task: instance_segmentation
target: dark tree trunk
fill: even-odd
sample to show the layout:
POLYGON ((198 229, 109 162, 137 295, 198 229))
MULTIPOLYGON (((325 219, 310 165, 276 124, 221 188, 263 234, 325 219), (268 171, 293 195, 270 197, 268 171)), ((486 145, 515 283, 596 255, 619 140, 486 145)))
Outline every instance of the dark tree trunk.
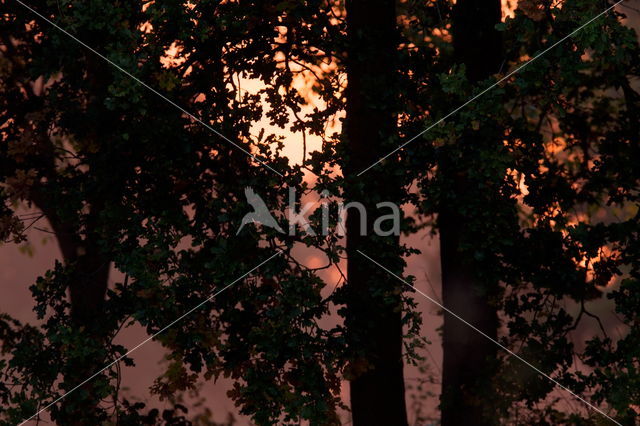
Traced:
MULTIPOLYGON (((106 363, 105 353, 106 333, 103 321, 104 305, 111 262, 100 251, 94 235, 81 239, 75 227, 62 223, 53 209, 48 207, 48 203, 38 197, 39 201, 38 205, 47 216, 55 233, 65 264, 70 267, 71 273, 68 279, 72 321, 82 338, 76 342, 80 347, 75 347, 71 350, 87 354, 78 358, 69 359, 69 365, 65 366, 64 379, 71 389, 89 378, 106 363)), ((100 401, 95 389, 98 378, 94 378, 72 393, 61 402, 61 409, 55 415, 56 424, 77 426, 95 423, 106 419, 101 419, 97 409, 100 401)))
MULTIPOLYGON (((469 213, 470 198, 484 200, 489 194, 478 194, 469 188, 476 188, 470 180, 467 167, 480 159, 467 158, 462 161, 446 157, 441 160, 440 171, 449 188, 453 202, 446 202, 441 205, 438 217, 440 236, 443 304, 490 336, 496 338, 499 323, 496 310, 490 299, 497 289, 498 284, 482 280, 478 263, 469 247, 475 243, 469 240, 471 226, 482 226, 469 213)), ((491 379, 495 371, 496 345, 457 319, 445 313, 443 331, 443 377, 441 403, 442 426, 475 425, 490 425, 496 423, 495 412, 490 408, 493 397, 491 379)), ((458 0, 454 9, 453 42, 457 62, 465 64, 467 76, 472 83, 476 83, 499 71, 502 49, 499 33, 494 28, 501 18, 500 0, 458 0)), ((473 135, 463 136, 459 143, 488 146, 485 142, 473 140, 473 135)))
MULTIPOLYGON (((97 192, 86 200, 90 211, 81 225, 80 214, 76 223, 60 218, 56 205, 65 200, 55 199, 47 193, 46 188, 40 188, 32 194, 33 201, 41 209, 48 219, 55 234, 65 265, 69 268, 68 287, 72 322, 78 337, 70 351, 76 355, 68 359, 63 374, 66 385, 70 390, 92 376, 107 363, 106 345, 109 331, 109 325, 105 325, 104 306, 111 263, 109 257, 102 252, 100 241, 100 214, 104 207, 105 195, 97 192)), ((56 423, 75 426, 98 423, 104 421, 98 408, 102 397, 98 392, 100 376, 91 380, 62 400, 60 410, 54 415, 56 423)), ((100 146, 107 146, 105 135, 109 135, 111 126, 115 121, 113 113, 102 106, 110 81, 110 73, 100 59, 89 53, 86 58, 92 100, 98 107, 103 109, 99 115, 104 119, 93 125, 90 133, 84 136, 95 141, 100 146)), ((52 159, 49 170, 51 182, 55 182, 55 167, 52 159)), ((105 181, 104 186, 109 187, 105 181)))
MULTIPOLYGON (((73 262, 75 265, 69 288, 73 322, 83 335, 83 340, 88 356, 75 360, 68 366, 68 370, 65 376, 65 381, 74 386, 81 383, 90 377, 107 363, 105 348, 106 338, 105 332, 101 322, 104 311, 104 304, 109 274, 110 262, 98 252, 97 246, 79 246, 81 252, 87 250, 73 262)), ((94 378, 72 394, 62 402, 62 414, 58 420, 58 424, 83 425, 103 420, 97 410, 101 397, 97 394, 96 387, 100 379, 94 378)))
POLYGON ((397 201, 401 186, 385 173, 385 167, 376 167, 360 177, 355 176, 391 148, 389 144, 396 131, 396 72, 395 61, 397 40, 395 18, 395 5, 393 0, 348 0, 346 4, 349 39, 347 70, 348 78, 346 117, 344 130, 347 146, 345 174, 347 180, 346 199, 359 201, 366 206, 367 218, 362 217, 356 209, 349 209, 347 221, 347 244, 348 260, 347 309, 346 324, 353 357, 351 368, 350 395, 354 426, 407 425, 402 355, 402 331, 399 286, 388 274, 359 254, 358 250, 383 260, 384 264, 398 267, 400 263, 398 236, 382 237, 371 236, 371 231, 376 201, 397 201), (360 227, 364 224, 368 235, 361 235, 360 227), (389 301, 388 295, 394 292, 393 301, 389 301))

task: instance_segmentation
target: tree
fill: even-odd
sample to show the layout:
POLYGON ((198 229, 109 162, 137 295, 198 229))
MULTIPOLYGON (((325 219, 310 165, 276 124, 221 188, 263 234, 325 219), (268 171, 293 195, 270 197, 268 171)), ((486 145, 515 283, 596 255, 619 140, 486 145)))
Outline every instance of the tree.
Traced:
POLYGON ((407 425, 402 355, 403 333, 402 286, 362 256, 360 251, 384 253, 384 259, 399 269, 402 265, 399 236, 381 237, 373 234, 373 213, 378 202, 389 201, 399 202, 402 198, 402 182, 384 177, 392 168, 378 169, 371 172, 376 183, 375 189, 364 184, 358 174, 397 143, 397 85, 396 66, 397 37, 395 3, 391 0, 369 1, 346 1, 348 43, 347 60, 346 118, 344 122, 346 199, 361 202, 368 207, 364 213, 353 209, 349 211, 347 221, 347 244, 348 266, 346 293, 346 327, 354 357, 350 367, 350 389, 351 407, 354 425, 394 424, 407 425))
MULTIPOLYGON (((240 211, 228 211, 245 185, 266 186, 279 177, 266 168, 254 176, 248 157, 217 136, 213 139, 167 102, 159 102, 147 89, 72 41, 12 2, 3 16, 4 75, 2 169, 5 186, 3 208, 9 225, 2 234, 20 239, 22 228, 8 203, 26 202, 40 209, 50 222, 65 259, 32 288, 38 315, 47 321, 41 330, 7 320, 3 325, 3 351, 13 356, 5 371, 10 381, 24 376, 20 391, 4 394, 10 421, 21 421, 58 396, 49 390, 70 391, 98 369, 127 350, 112 343, 120 328, 130 325, 131 317, 154 333, 188 309, 198 295, 205 299, 206 291, 232 281, 249 268, 246 256, 249 252, 259 258, 263 251, 253 235, 234 248, 226 245, 230 223, 240 211), (178 293, 185 287, 167 288, 166 282, 176 283, 177 264, 188 270, 177 284, 186 284, 188 278, 201 273, 185 294, 178 293), (127 277, 108 291, 107 277, 112 264, 127 277), (183 238, 195 239, 195 250, 182 249, 183 238), (24 351, 33 344, 43 347, 42 356, 24 351), (148 305, 154 296, 172 305, 148 305), (216 253, 230 256, 217 264, 216 253), (72 290, 69 303, 64 296, 66 289, 72 290), (53 57, 44 52, 58 51, 53 57), (58 373, 65 378, 58 384, 58 373), (223 272, 214 270, 224 264, 223 272)), ((271 53, 272 45, 261 38, 264 31, 273 34, 274 26, 267 20, 257 21, 257 35, 243 55, 226 44, 244 50, 235 37, 244 37, 248 28, 233 21, 245 5, 224 5, 207 1, 190 10, 167 3, 118 5, 93 3, 89 6, 71 2, 52 15, 49 3, 33 6, 145 82, 160 89, 208 123, 224 123, 221 132, 249 150, 250 125, 261 113, 258 95, 239 95, 239 89, 227 90, 230 80, 249 66, 253 75, 270 82, 276 68, 270 58, 257 67, 248 51, 259 57, 266 46, 271 53), (173 62, 167 51, 175 43, 188 60, 173 62), (226 27, 225 39, 214 32, 226 27), (233 55, 239 55, 245 62, 236 63, 233 55), (228 62, 236 68, 223 69, 228 62)), ((63 399, 63 404, 51 406, 53 419, 66 424, 96 423, 121 412, 123 401, 118 398, 118 366, 113 366, 63 399), (115 409, 107 411, 98 401, 113 397, 115 409)), ((197 370, 203 367, 197 348, 189 348, 185 359, 197 370)), ((182 344, 168 343, 177 358, 191 341, 182 344)), ((189 381, 166 385, 173 390, 189 387, 189 381)), ((255 153, 269 155, 271 147, 265 142, 255 153)), ((288 266, 280 266, 284 276, 295 276, 288 266)), ((219 366, 209 365, 210 374, 219 374, 219 366)), ((161 392, 165 383, 161 382, 155 388, 161 392)), ((282 174, 288 169, 281 159, 282 174)), ((263 11, 275 11, 265 5, 263 11)))
MULTIPOLYGON (((180 225, 181 217, 179 195, 175 194, 172 172, 193 160, 193 154, 184 150, 186 138, 167 140, 159 135, 184 127, 184 120, 165 104, 155 106, 128 77, 111 68, 92 52, 80 49, 64 35, 31 16, 17 4, 3 4, 2 56, 4 65, 2 118, 3 128, 2 179, 6 184, 2 203, 24 203, 40 212, 50 225, 63 255, 64 266, 59 265, 33 288, 40 318, 49 317, 42 334, 31 335, 41 344, 47 339, 50 343, 44 353, 51 356, 34 371, 23 370, 30 362, 26 359, 16 359, 12 367, 26 376, 25 386, 33 386, 38 399, 46 395, 47 383, 56 380, 59 372, 64 378, 59 389, 70 389, 94 373, 97 365, 105 364, 111 353, 120 351, 109 344, 122 318, 110 316, 110 308, 105 302, 109 272, 119 250, 117 242, 125 240, 121 226, 133 222, 149 190, 149 177, 155 175, 153 189, 167 194, 161 202, 154 200, 144 214, 151 216, 161 211, 165 217, 174 217, 171 227, 180 225), (143 115, 151 110, 165 125, 151 124, 143 115), (70 295, 68 304, 62 297, 67 287, 70 295), (47 55, 52 50, 58 53, 54 56, 47 55), (176 160, 168 165, 167 158, 176 160)), ((84 9, 67 2, 62 22, 89 44, 126 64, 136 63, 136 56, 144 64, 138 73, 143 78, 162 77, 162 67, 158 57, 138 48, 141 40, 130 37, 132 33, 143 36, 137 29, 145 20, 143 13, 131 5, 108 8, 101 21, 91 19, 101 8, 96 4, 84 9)), ((104 413, 98 409, 98 401, 109 394, 107 378, 101 377, 84 385, 51 414, 55 420, 69 424, 82 424, 104 418, 104 413)), ((23 394, 25 413, 37 408, 23 394)), ((42 11, 48 5, 39 3, 42 11)), ((11 351, 13 343, 5 342, 11 351)))
MULTIPOLYGON (((466 220, 455 222, 463 252, 448 258, 471 266, 454 268, 456 273, 472 270, 473 274, 465 278, 466 283, 481 282, 480 304, 492 318, 489 325, 460 305, 457 312, 494 338, 497 314, 505 329, 497 338, 540 370, 547 372, 578 394, 593 393, 593 402, 604 403, 599 386, 609 387, 596 379, 584 380, 584 374, 570 374, 571 367, 584 368, 581 344, 572 342, 572 333, 588 317, 603 325, 592 309, 603 303, 602 284, 626 275, 632 256, 620 256, 635 245, 608 243, 595 212, 610 218, 612 206, 628 210, 635 200, 636 177, 624 180, 625 196, 608 186, 621 177, 611 175, 609 152, 619 152, 617 167, 629 170, 636 140, 636 91, 628 79, 636 73, 637 35, 619 23, 617 14, 584 2, 544 3, 520 2, 514 17, 494 26, 502 34, 504 53, 496 62, 497 42, 491 42, 480 63, 470 46, 462 21, 474 2, 457 2, 456 9, 440 9, 442 20, 426 15, 421 21, 436 27, 433 43, 440 51, 435 64, 421 75, 434 89, 415 102, 433 107, 427 113, 433 123, 473 97, 473 102, 425 134, 427 149, 408 148, 412 164, 424 162, 433 166, 421 182, 424 213, 438 214, 441 243, 447 245, 447 218, 441 217, 443 206, 449 214, 463 214, 466 220), (448 42, 447 22, 452 22, 453 47, 448 42), (447 174, 452 158, 459 178, 447 174), (497 71, 501 72, 475 85, 469 84, 497 71), (523 69, 523 58, 537 58, 523 69)), ((552 400, 553 383, 503 352, 498 352, 492 373, 466 368, 472 388, 448 394, 444 388, 441 405, 443 422, 458 422, 446 404, 449 399, 471 397, 468 401, 481 411, 473 421, 492 423, 513 421, 567 423, 581 419, 592 422, 603 414, 570 414, 552 403, 540 410, 531 409, 535 402, 552 400)), ((491 32, 496 19, 495 6, 490 17, 478 12, 473 17, 476 39, 495 39, 491 32)), ((465 359, 482 354, 477 364, 485 366, 491 349, 479 342, 465 359)), ((633 417, 628 407, 617 403, 619 420, 633 417)), ((618 225, 634 229, 636 221, 623 214, 618 225)), ((447 320, 445 316, 445 367, 453 361, 446 353, 447 320)), ((466 293, 471 309, 479 305, 472 294, 466 293)), ((634 369, 638 359, 627 352, 634 360, 623 367, 634 369)), ((613 345, 598 355, 618 352, 613 345)), ((587 343, 590 353, 597 344, 587 343)), ((631 382, 633 375, 622 374, 631 382)))
MULTIPOLYGON (((39 2, 32 6, 129 72, 106 66, 94 52, 81 49, 16 3, 2 3, 0 132, 1 238, 22 243, 30 223, 16 211, 20 203, 35 205, 49 222, 65 257, 30 288, 42 326, 21 324, 4 315, 0 321, 2 422, 14 425, 50 403, 52 416, 59 424, 118 422, 137 424, 161 424, 159 412, 131 402, 119 392, 120 365, 134 362, 113 339, 123 327, 140 324, 164 346, 169 363, 150 391, 170 400, 201 382, 227 376, 235 381, 229 397, 257 424, 308 422, 315 424, 339 424, 341 379, 350 379, 352 419, 357 424, 406 424, 402 362, 420 362, 419 315, 403 285, 360 254, 360 250, 400 276, 406 255, 417 252, 394 236, 361 235, 361 226, 371 231, 374 206, 381 200, 417 207, 418 215, 402 219, 405 234, 429 227, 441 235, 444 304, 528 361, 620 421, 631 425, 637 417, 638 355, 637 351, 638 221, 638 36, 619 22, 620 12, 607 13, 576 32, 575 28, 603 11, 588 1, 520 2, 513 17, 500 22, 498 3, 386 1, 323 2, 199 1, 186 4, 157 0, 151 3, 39 2), (242 193, 250 186, 266 200, 283 229, 289 190, 324 192, 366 205, 367 221, 355 209, 348 212, 346 248, 337 233, 284 235, 265 227, 249 225, 235 236, 246 210, 242 193), (254 128, 265 116, 273 126, 322 138, 324 147, 296 167, 281 155, 282 137, 254 128), (323 251, 333 268, 347 255, 347 284, 334 290, 292 255, 300 244, 323 251), (628 330, 616 340, 595 311, 608 298, 628 330), (56 396, 75 387, 109 361, 122 358, 57 404, 56 396), (346 112, 341 134, 326 135, 327 123, 346 112), (181 111, 131 78, 139 78, 185 109, 181 111), (572 342, 587 319, 599 330, 572 342), (247 78, 262 83, 257 93, 247 93, 241 86, 247 78), (126 277, 107 286, 110 267, 126 277), (302 113, 311 96, 323 102, 302 113), (303 181, 304 170, 317 174, 314 182, 303 181), (507 74, 535 56, 536 60, 504 79, 507 74), (268 258, 250 277, 238 279, 268 258), (231 283, 233 290, 211 297, 231 283), (179 317, 181 326, 164 329, 179 317)), ((596 424, 601 414, 569 410, 556 400, 553 383, 446 315, 443 330, 445 361, 441 407, 442 424, 596 424)), ((180 405, 163 414, 166 423, 188 422, 180 405)), ((313 228, 323 222, 320 208, 309 218, 313 228)), ((331 225, 339 224, 335 202, 331 203, 331 225)))
MULTIPOLYGON (((502 145, 499 127, 487 120, 482 121, 483 132, 462 131, 453 148, 439 155, 438 172, 445 196, 439 201, 438 216, 442 278, 442 300, 444 305, 493 338, 497 338, 499 324, 497 311, 498 281, 488 273, 492 265, 489 259, 477 259, 477 242, 513 232, 515 222, 507 219, 496 227, 482 211, 495 213, 499 207, 495 200, 501 200, 495 183, 486 184, 486 180, 499 181, 504 170, 494 173, 487 166, 483 152, 499 153, 502 145)), ((441 416, 443 426, 467 424, 494 424, 495 412, 486 399, 478 396, 493 394, 491 379, 495 373, 497 346, 466 324, 445 313, 442 336, 443 342, 443 375, 442 379, 441 416)), ((474 85, 499 72, 502 59, 501 36, 495 27, 501 20, 501 1, 489 2, 462 0, 455 4, 452 13, 452 37, 455 63, 464 65, 464 72, 469 82, 474 85)))

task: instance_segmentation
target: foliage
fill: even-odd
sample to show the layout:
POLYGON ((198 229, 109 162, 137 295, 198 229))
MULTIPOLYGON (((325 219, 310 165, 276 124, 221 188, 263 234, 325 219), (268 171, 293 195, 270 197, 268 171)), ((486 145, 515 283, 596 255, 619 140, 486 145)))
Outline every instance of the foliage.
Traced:
MULTIPOLYGON (((113 341, 121 330, 137 323, 153 334, 281 249, 283 253, 157 337, 167 352, 168 366, 150 390, 168 399, 205 381, 228 376, 235 382, 229 395, 256 424, 339 423, 341 380, 361 368, 352 362, 361 348, 348 347, 344 323, 329 325, 328 318, 344 317, 344 289, 328 294, 329 284, 295 258, 292 251, 301 244, 320 250, 336 268, 345 254, 340 236, 285 236, 256 226, 234 235, 246 209, 242 195, 245 187, 259 188, 272 211, 285 211, 290 187, 306 194, 327 190, 337 199, 393 175, 407 188, 393 201, 418 208, 418 218, 404 218, 403 233, 411 234, 428 225, 437 230, 437 212, 445 204, 468 212, 473 219, 465 246, 482 272, 481 280, 500 282, 500 291, 492 297, 505 327, 502 342, 579 394, 586 395, 622 422, 633 424, 638 415, 638 285, 640 281, 639 198, 640 53, 636 34, 620 23, 620 9, 600 18, 389 158, 366 180, 345 181, 335 172, 349 163, 349 151, 340 134, 328 134, 327 127, 343 113, 346 32, 342 2, 234 0, 123 2, 34 1, 31 6, 190 113, 191 118, 14 2, 1 2, 0 97, 0 239, 20 243, 35 216, 20 216, 19 206, 30 206, 48 220, 65 257, 31 287, 39 325, 22 324, 5 315, 0 316, 2 425, 22 421, 78 383, 79 376, 128 352, 113 341), (90 327, 79 327, 66 294, 91 258, 112 266, 125 277, 109 288, 97 322, 90 327), (306 137, 322 137, 323 147, 297 166, 281 154, 282 139, 276 132, 256 131, 263 121, 306 137), (470 185, 462 198, 452 198, 451 184, 438 172, 444 158, 469 171, 470 185), (626 328, 623 337, 613 339, 592 309, 610 302, 626 328), (283 175, 276 174, 197 122, 193 115, 283 175), (245 91, 242 81, 260 81, 258 92, 245 91), (304 182, 304 172, 318 176, 313 183, 304 182)), ((450 36, 451 3, 403 1, 398 3, 398 94, 381 86, 377 99, 395 99, 398 105, 397 136, 386 142, 390 150, 498 81, 499 74, 473 87, 454 58, 450 36)), ((601 11, 604 5, 584 0, 525 2, 500 26, 505 48, 503 73, 522 64, 601 11)), ((567 414, 550 383, 504 353, 492 402, 504 422, 526 418, 532 424, 597 424, 596 416, 585 411, 567 414)), ((189 424, 181 405, 164 414, 127 401, 119 392, 120 367, 117 363, 95 378, 90 392, 111 403, 98 406, 92 421, 126 424, 189 424)), ((407 361, 420 362, 420 321, 410 294, 387 294, 382 273, 371 287, 405 311, 407 361)), ((400 274, 404 257, 418 250, 403 245, 398 252, 378 253, 379 261, 400 274)), ((73 407, 55 404, 50 415, 60 419, 73 407)), ((332 223, 337 223, 335 198, 331 205, 332 223)))

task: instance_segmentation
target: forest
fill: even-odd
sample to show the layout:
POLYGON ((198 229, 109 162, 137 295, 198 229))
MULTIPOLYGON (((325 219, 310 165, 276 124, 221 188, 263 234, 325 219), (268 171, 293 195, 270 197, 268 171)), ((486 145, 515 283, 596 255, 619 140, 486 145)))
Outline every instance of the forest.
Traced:
POLYGON ((180 425, 184 426, 343 425, 365 426, 640 425, 640 0, 0 0, 0 425, 180 425))

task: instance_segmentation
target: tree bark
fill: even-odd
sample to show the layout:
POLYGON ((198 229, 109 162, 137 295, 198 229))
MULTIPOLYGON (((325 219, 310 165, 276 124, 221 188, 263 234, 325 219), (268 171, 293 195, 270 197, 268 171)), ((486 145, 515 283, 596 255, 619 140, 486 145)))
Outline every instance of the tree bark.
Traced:
POLYGON ((393 425, 401 426, 407 424, 402 356, 401 289, 387 274, 361 255, 358 250, 376 256, 385 256, 398 266, 400 261, 398 236, 378 237, 371 235, 372 221, 376 201, 392 201, 398 198, 401 188, 380 166, 368 171, 366 176, 355 176, 383 154, 396 132, 396 70, 395 61, 397 40, 395 17, 395 5, 393 0, 351 0, 346 3, 349 47, 347 65, 348 80, 346 114, 344 133, 348 150, 345 171, 347 200, 362 202, 366 207, 367 217, 363 217, 356 209, 349 209, 347 220, 347 247, 348 261, 347 308, 346 323, 349 342, 354 353, 351 368, 350 394, 353 424, 357 426, 393 425), (368 230, 365 236, 360 232, 361 224, 368 230), (387 295, 396 292, 392 303, 387 295))
MULTIPOLYGON (((468 158, 464 161, 444 157, 439 167, 444 182, 448 182, 452 202, 443 202, 438 217, 440 237, 443 304, 491 337, 496 338, 499 324, 496 307, 490 302, 499 284, 481 279, 479 264, 468 247, 475 243, 469 240, 469 226, 481 226, 468 208, 470 196, 481 200, 490 195, 476 193, 469 188, 476 188, 470 180, 467 165, 480 160, 468 158)), ((493 392, 491 381, 495 368, 497 349, 496 345, 459 320, 445 312, 443 330, 443 377, 441 401, 441 425, 446 426, 469 425, 496 425, 496 418, 491 406, 493 392)), ((456 61, 465 65, 469 82, 476 83, 499 71, 502 51, 501 40, 495 26, 501 19, 501 0, 458 0, 454 9, 452 32, 456 61)), ((479 145, 470 135, 462 138, 459 143, 479 145)))
MULTIPOLYGON (((69 278, 69 296, 73 325, 83 335, 84 349, 87 354, 103 353, 106 336, 101 323, 111 263, 109 259, 102 254, 94 235, 88 235, 83 239, 75 227, 62 222, 46 198, 36 191, 32 197, 37 206, 45 213, 55 234, 65 265, 69 266, 71 271, 69 278)), ((95 393, 95 380, 91 380, 61 402, 61 408, 55 415, 55 423, 75 426, 95 423, 100 417, 98 410, 100 399, 95 393)), ((63 377, 70 387, 74 387, 93 375, 105 362, 104 357, 87 356, 72 361, 63 377)), ((98 214, 93 212, 94 218, 98 214)))
MULTIPOLYGON (((104 208, 105 195, 98 192, 90 194, 86 201, 90 211, 83 222, 78 211, 77 222, 62 219, 58 213, 57 206, 63 204, 65 199, 57 199, 49 194, 46 187, 34 189, 31 195, 32 200, 42 211, 48 219, 55 234, 65 266, 69 267, 68 288, 72 323, 80 339, 74 342, 80 346, 71 349, 82 355, 69 359, 63 375, 67 386, 72 388, 89 378, 106 363, 108 330, 104 326, 104 306, 111 263, 109 257, 101 250, 99 230, 100 214, 104 208)), ((61 401, 61 406, 54 416, 57 424, 76 426, 98 423, 105 420, 100 411, 99 406, 101 397, 96 390, 99 377, 96 377, 61 401)), ((99 115, 105 119, 95 124, 91 135, 87 137, 92 139, 101 146, 106 146, 110 127, 114 121, 113 114, 101 105, 107 94, 107 89, 110 83, 110 73, 104 67, 100 59, 91 54, 86 56, 89 83, 92 90, 91 95, 96 104, 104 111, 99 115)), ((49 182, 56 182, 55 160, 52 149, 43 169, 49 182)))

